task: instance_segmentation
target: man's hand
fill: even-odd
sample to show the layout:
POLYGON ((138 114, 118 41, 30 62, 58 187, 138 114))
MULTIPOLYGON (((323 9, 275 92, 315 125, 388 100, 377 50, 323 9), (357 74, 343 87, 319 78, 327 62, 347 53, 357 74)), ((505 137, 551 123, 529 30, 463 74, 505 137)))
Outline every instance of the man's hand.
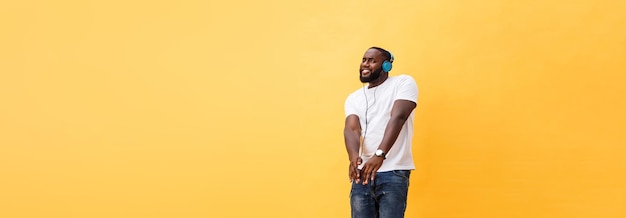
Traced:
POLYGON ((362 161, 361 157, 357 157, 350 160, 349 171, 349 178, 351 183, 355 181, 358 183, 360 182, 360 173, 358 169, 358 167, 362 162, 362 161))
POLYGON ((381 166, 383 162, 384 158, 378 156, 374 156, 366 162, 362 169, 363 177, 363 185, 367 184, 371 179, 372 181, 375 179, 377 171, 381 166))

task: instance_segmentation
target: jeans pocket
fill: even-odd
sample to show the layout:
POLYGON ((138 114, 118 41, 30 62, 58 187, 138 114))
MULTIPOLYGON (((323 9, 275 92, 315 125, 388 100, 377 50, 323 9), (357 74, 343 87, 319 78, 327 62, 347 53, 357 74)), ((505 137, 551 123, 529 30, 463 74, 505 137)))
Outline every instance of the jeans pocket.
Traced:
POLYGON ((392 171, 394 175, 402 177, 408 180, 409 178, 410 180, 410 175, 411 171, 409 170, 394 170, 392 171))

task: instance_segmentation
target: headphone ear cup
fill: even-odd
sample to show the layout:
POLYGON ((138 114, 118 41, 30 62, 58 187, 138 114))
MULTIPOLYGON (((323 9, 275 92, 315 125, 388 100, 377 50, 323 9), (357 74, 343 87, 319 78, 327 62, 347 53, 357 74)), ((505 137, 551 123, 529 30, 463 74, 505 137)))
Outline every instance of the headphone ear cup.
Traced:
POLYGON ((386 72, 389 72, 392 68, 392 63, 387 60, 385 60, 382 65, 382 70, 386 72))

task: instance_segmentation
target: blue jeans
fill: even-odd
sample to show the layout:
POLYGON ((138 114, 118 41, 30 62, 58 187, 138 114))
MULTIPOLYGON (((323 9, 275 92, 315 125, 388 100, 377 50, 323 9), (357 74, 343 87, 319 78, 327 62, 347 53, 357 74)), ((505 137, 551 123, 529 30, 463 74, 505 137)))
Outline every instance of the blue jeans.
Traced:
POLYGON ((406 207, 410 173, 410 170, 393 170, 395 171, 381 172, 377 173, 375 180, 365 184, 353 182, 350 194, 351 212, 352 218, 403 218, 406 207))

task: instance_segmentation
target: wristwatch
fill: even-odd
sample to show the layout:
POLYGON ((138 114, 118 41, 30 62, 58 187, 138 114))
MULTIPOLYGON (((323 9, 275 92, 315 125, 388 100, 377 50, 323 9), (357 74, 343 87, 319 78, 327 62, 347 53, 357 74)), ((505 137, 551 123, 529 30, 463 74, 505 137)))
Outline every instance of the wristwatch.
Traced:
POLYGON ((375 155, 379 157, 383 157, 381 158, 386 159, 386 155, 384 151, 382 149, 378 149, 377 151, 376 149, 375 155))

